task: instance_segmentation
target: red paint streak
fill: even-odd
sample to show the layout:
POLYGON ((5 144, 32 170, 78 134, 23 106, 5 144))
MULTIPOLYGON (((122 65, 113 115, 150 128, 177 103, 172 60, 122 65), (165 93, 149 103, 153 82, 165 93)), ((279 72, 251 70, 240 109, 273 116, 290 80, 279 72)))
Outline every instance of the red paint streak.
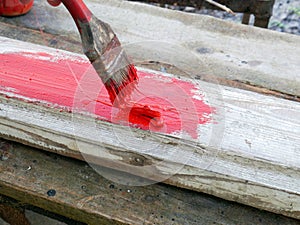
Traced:
POLYGON ((193 92, 197 90, 196 86, 192 83, 174 78, 167 77, 163 75, 149 73, 141 71, 137 71, 139 81, 126 86, 122 91, 126 92, 126 88, 133 89, 130 99, 127 99, 127 104, 119 108, 112 106, 109 96, 103 84, 91 65, 88 61, 84 61, 70 55, 63 59, 59 59, 46 53, 37 53, 34 57, 29 53, 0 54, 0 90, 2 93, 8 90, 15 97, 23 99, 27 98, 32 102, 43 103, 74 112, 83 112, 96 115, 98 118, 116 123, 134 126, 147 130, 156 131, 169 134, 171 133, 184 131, 194 138, 197 138, 197 129, 199 124, 204 124, 210 122, 210 115, 215 111, 202 100, 196 99, 193 92))

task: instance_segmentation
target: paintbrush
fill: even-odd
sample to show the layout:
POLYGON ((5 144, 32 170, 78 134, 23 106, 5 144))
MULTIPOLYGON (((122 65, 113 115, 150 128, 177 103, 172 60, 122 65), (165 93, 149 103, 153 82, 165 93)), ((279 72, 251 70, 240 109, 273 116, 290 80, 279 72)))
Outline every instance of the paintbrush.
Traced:
POLYGON ((75 22, 80 33, 84 53, 90 61, 107 89, 110 99, 113 105, 119 107, 121 114, 130 115, 134 117, 140 117, 152 124, 154 126, 159 127, 163 125, 160 112, 153 110, 148 106, 139 104, 132 102, 130 94, 135 88, 136 82, 138 79, 136 69, 129 59, 126 53, 122 47, 116 35, 108 24, 96 18, 87 7, 82 0, 46 0, 53 6, 57 6, 62 2, 71 14, 75 22))
POLYGON ((137 76, 135 67, 130 61, 125 51, 121 46, 120 42, 110 26, 110 25, 96 18, 87 7, 82 0, 48 0, 48 3, 53 6, 57 6, 62 2, 70 13, 75 22, 80 34, 84 53, 88 58, 104 84, 109 94, 111 102, 115 105, 126 98, 126 95, 130 95, 134 85, 128 85, 137 80, 137 76), (116 103, 115 100, 119 100, 116 103))

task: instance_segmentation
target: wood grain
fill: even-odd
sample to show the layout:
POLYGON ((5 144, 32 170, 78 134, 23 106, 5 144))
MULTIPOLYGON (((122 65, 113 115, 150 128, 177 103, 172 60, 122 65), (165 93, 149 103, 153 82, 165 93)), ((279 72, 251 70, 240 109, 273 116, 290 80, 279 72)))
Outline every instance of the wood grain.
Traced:
MULTIPOLYGON (((124 48, 134 48, 128 53, 139 62, 145 58, 157 61, 164 61, 178 65, 180 69, 188 71, 192 68, 199 75, 212 74, 223 79, 234 80, 269 89, 295 96, 300 96, 299 68, 300 54, 299 46, 300 36, 292 35, 238 24, 203 15, 174 11, 139 3, 116 0, 86 0, 85 2, 95 15, 111 25, 123 44, 130 44, 124 48), (156 46, 171 47, 170 56, 162 58, 162 50, 156 46), (137 43, 148 44, 152 42, 151 48, 137 47, 137 43), (185 58, 184 62, 188 61, 191 63, 182 63, 182 58, 185 58)), ((0 18, 1 21, 23 27, 27 27, 41 31, 41 36, 43 39, 43 32, 58 34, 62 36, 70 36, 79 42, 79 34, 71 17, 64 7, 52 7, 46 2, 42 0, 36 0, 34 9, 28 14, 22 17, 10 18, 0 18)))
MULTIPOLYGON (((72 114, 53 107, 47 107, 22 99, 22 95, 6 97, 9 93, 9 87, 5 89, 0 97, 0 136, 47 150, 82 159, 83 156, 91 162, 96 163, 155 180, 162 180, 169 178, 163 182, 203 192, 256 207, 300 219, 300 181, 299 164, 300 122, 299 117, 300 107, 299 103, 231 88, 194 80, 190 82, 205 90, 207 102, 218 111, 214 117, 215 123, 199 126, 198 130, 199 134, 196 140, 175 134, 169 135, 144 131, 102 121, 86 115, 72 114), (123 141, 117 141, 116 137, 123 141)), ((59 51, 2 38, 0 44, 11 51, 21 51, 28 48, 48 53, 59 51)), ((71 53, 64 52, 71 59, 78 56, 71 53)))
MULTIPOLYGON (((13 143, 10 152, 9 160, 0 161, 0 189, 1 193, 19 200, 21 205, 30 209, 30 204, 55 213, 62 214, 77 221, 81 221, 90 225, 107 224, 188 224, 196 225, 225 224, 233 224, 250 225, 254 222, 273 225, 277 224, 294 225, 299 224, 297 220, 264 211, 222 200, 211 196, 166 185, 160 184, 138 187, 127 186, 112 182, 100 176, 95 170, 85 163, 58 155, 13 143), (56 195, 52 196, 46 195, 49 189, 56 189, 56 195)), ((71 220, 68 224, 75 224, 71 220)))

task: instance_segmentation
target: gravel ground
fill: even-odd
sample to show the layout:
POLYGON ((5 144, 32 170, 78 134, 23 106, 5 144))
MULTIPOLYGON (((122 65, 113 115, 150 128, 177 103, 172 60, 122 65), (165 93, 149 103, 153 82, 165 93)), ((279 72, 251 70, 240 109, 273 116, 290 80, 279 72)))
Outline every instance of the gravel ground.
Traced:
MULTIPOLYGON (((269 23, 269 29, 293 34, 300 35, 300 0, 276 0, 273 9, 273 15, 269 23)), ((198 10, 194 8, 190 7, 166 6, 169 8, 189 12, 209 15, 227 20, 236 22, 240 24, 242 19, 242 15, 243 14, 239 13, 235 16, 225 12, 217 10, 203 9, 198 10)), ((249 24, 253 24, 254 19, 252 16, 249 24)))

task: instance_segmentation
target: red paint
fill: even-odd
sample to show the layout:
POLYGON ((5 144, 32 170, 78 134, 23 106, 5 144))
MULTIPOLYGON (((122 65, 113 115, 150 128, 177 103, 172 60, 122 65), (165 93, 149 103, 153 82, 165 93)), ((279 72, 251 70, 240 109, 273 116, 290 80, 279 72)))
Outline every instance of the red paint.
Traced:
POLYGON ((149 73, 141 71, 137 71, 139 81, 126 86, 122 91, 126 92, 127 88, 131 89, 132 93, 126 104, 121 106, 122 108, 113 107, 108 94, 100 79, 89 62, 75 57, 71 55, 67 55, 62 59, 57 59, 57 56, 45 53, 38 53, 34 54, 30 53, 12 53, 7 54, 0 54, 0 91, 13 93, 15 97, 42 104, 51 105, 66 110, 74 112, 84 112, 91 113, 104 120, 122 124, 129 124, 143 129, 167 133, 171 133, 184 131, 194 138, 197 138, 197 125, 210 122, 210 116, 214 110, 202 100, 194 98, 194 93, 197 89, 193 83, 172 78, 162 75, 149 73))
POLYGON ((121 84, 117 84, 113 79, 109 79, 105 84, 105 86, 108 92, 111 102, 113 103, 116 101, 118 101, 121 105, 122 103, 126 97, 130 95, 134 88, 134 85, 127 86, 130 84, 133 84, 137 82, 138 78, 137 73, 137 71, 133 64, 129 64, 128 67, 126 79, 123 79, 123 81, 121 84), (132 88, 127 88, 130 87, 132 88))

